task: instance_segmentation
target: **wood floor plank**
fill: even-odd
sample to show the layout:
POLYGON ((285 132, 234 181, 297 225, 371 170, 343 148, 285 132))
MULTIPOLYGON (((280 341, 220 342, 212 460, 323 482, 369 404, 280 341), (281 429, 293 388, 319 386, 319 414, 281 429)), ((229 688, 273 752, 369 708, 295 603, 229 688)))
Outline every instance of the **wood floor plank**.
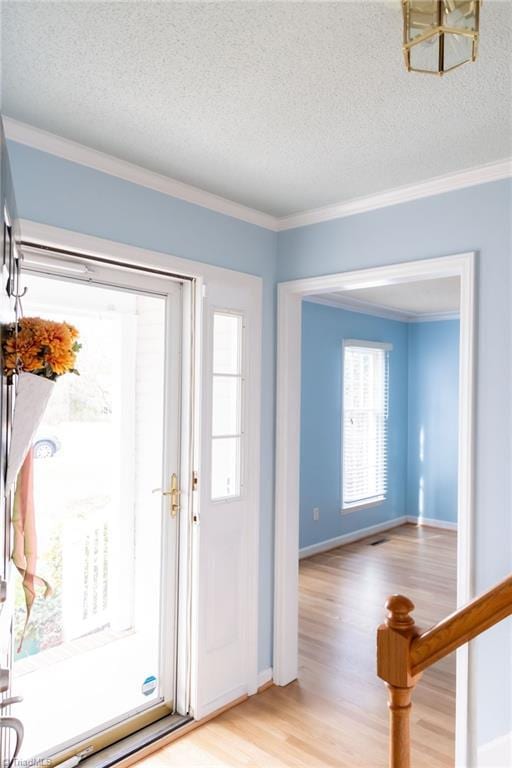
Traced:
MULTIPOLYGON (((386 768, 388 727, 385 687, 375 674, 375 629, 384 617, 384 601, 389 594, 400 592, 410 597, 417 606, 414 615, 420 627, 428 627, 454 610, 456 603, 456 535, 451 532, 406 525, 381 535, 385 543, 371 547, 371 539, 358 542, 304 560, 300 562, 299 679, 285 688, 273 687, 239 705, 145 759, 145 768, 217 768, 228 767, 281 768, 285 766, 303 768, 386 768)), ((450 656, 426 672, 415 691, 412 716, 413 768, 446 768, 454 763, 455 661, 450 656)))

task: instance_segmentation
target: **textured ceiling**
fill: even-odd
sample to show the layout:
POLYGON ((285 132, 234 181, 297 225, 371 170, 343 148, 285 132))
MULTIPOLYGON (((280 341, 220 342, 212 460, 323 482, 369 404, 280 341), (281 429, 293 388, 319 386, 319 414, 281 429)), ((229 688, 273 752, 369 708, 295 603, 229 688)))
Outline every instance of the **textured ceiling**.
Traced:
POLYGON ((404 72, 401 50, 401 2, 304 2, 30 2, 3 0, 2 5, 2 111, 9 116, 277 216, 342 201, 503 158, 512 154, 511 90, 512 4, 509 0, 488 0, 483 4, 479 60, 441 79, 404 72))
POLYGON ((323 295, 322 297, 336 301, 353 300, 381 308, 398 311, 413 316, 454 312, 458 312, 460 307, 460 281, 458 277, 443 278, 418 281, 392 285, 360 289, 323 295))

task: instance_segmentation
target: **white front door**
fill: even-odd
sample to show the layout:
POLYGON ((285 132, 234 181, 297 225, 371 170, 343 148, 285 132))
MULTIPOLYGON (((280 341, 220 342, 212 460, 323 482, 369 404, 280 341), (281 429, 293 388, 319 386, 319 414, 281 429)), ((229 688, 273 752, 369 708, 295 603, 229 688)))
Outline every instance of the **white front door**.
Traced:
MULTIPOLYGON (((76 362, 80 375, 68 374, 58 381, 34 442, 34 493, 37 521, 39 574, 52 585, 52 595, 36 599, 21 648, 19 644, 26 614, 20 588, 14 616, 13 693, 24 696, 17 712, 25 725, 24 759, 45 757, 56 763, 74 755, 96 752, 115 740, 177 710, 178 537, 181 513, 189 515, 172 489, 181 486, 183 500, 189 498, 189 472, 182 472, 182 418, 183 294, 191 289, 184 281, 87 262, 61 260, 28 253, 22 279, 27 291, 23 304, 25 315, 69 322, 79 330, 82 347, 76 362), (41 717, 43 708, 52 717, 41 717)), ((180 691, 180 702, 186 702, 186 692, 180 691)))
MULTIPOLYGON (((183 339, 193 338, 192 347, 182 344, 180 365, 182 386, 180 474, 182 507, 179 526, 180 552, 191 552, 191 561, 181 557, 177 592, 178 596, 176 710, 200 718, 245 694, 256 693, 258 682, 258 594, 260 454, 262 282, 260 278, 77 234, 24 223, 24 237, 56 247, 87 251, 106 264, 112 258, 118 262, 117 274, 130 275, 138 265, 145 264, 150 272, 162 274, 169 270, 194 277, 196 289, 184 279, 181 290, 184 307, 183 339), (193 535, 191 548, 187 550, 188 521, 193 535), (193 584, 189 602, 186 588, 189 575, 193 584), (188 387, 194 395, 185 403, 182 398, 188 387), (182 444, 193 435, 193 447, 182 444), (190 710, 186 692, 190 680, 190 710), (187 620, 189 604, 192 620, 190 627, 187 620), (129 269, 120 269, 123 262, 129 269)), ((155 484, 167 489, 168 476, 162 475, 160 483, 155 484)))
POLYGON ((255 693, 257 687, 258 567, 260 467, 261 335, 261 280, 227 272, 224 278, 207 277, 203 308, 202 403, 201 471, 200 476, 200 516, 196 557, 199 597, 196 616, 197 660, 196 717, 202 717, 245 694, 255 693))

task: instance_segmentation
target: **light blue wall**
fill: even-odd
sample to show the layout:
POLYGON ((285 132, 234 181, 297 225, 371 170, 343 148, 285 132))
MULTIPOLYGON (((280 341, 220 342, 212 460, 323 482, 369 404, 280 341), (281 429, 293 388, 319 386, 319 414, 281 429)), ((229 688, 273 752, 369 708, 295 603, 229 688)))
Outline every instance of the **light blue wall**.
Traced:
POLYGON ((271 667, 272 641, 273 573, 271 565, 273 556, 274 418, 274 338, 276 247, 276 234, 267 230, 180 200, 17 143, 7 142, 11 162, 20 217, 47 224, 144 248, 261 276, 263 280, 262 462, 260 549, 260 637, 259 666, 261 670, 271 667))
MULTIPOLYGON (((477 414, 475 558, 474 577, 476 589, 480 591, 512 571, 511 478, 511 287, 511 242, 512 184, 509 179, 284 232, 278 235, 109 176, 14 143, 8 145, 20 217, 260 275, 264 281, 264 326, 261 559, 260 669, 270 666, 272 631, 272 558, 274 391, 274 281, 387 264, 474 250, 479 251, 478 287, 478 343, 477 414)), ((473 645, 476 668, 472 737, 480 744, 509 730, 511 722, 510 692, 502 682, 511 679, 510 623, 504 623, 473 645)))
POLYGON ((458 420, 458 404, 459 320, 409 324, 408 345, 408 365, 409 375, 408 398, 408 431, 407 514, 425 518, 451 522, 457 522, 458 420))
POLYGON ((300 546, 305 547, 405 515, 453 522, 457 522, 457 464, 459 320, 416 323, 405 323, 304 301, 302 319, 301 463, 300 468, 300 546), (389 373, 388 475, 388 495, 384 504, 341 515, 342 431, 341 427, 342 387, 341 343, 345 337, 393 343, 389 373), (313 510, 317 506, 320 511, 319 521, 314 521, 313 510))
MULTIPOLYGON (((512 180, 503 180, 280 233, 278 237, 278 279, 283 280, 416 260, 470 251, 478 251, 477 290, 477 325, 478 369, 476 388, 475 524, 473 533, 474 563, 472 574, 476 591, 483 591, 512 571, 511 459, 512 438, 511 321, 512 180)), ((511 625, 508 619, 472 644, 471 657, 474 668, 472 690, 471 737, 475 744, 483 744, 511 730, 511 625)))
POLYGON ((307 546, 406 514, 407 434, 407 394, 408 326, 404 323, 303 301, 302 324, 301 460, 300 513, 300 547, 307 546), (342 391, 342 341, 349 338, 372 341, 391 342, 393 346, 389 361, 388 493, 386 501, 381 505, 341 515, 341 479, 342 435, 341 423, 342 391), (314 522, 312 510, 316 506, 320 511, 320 519, 314 522))

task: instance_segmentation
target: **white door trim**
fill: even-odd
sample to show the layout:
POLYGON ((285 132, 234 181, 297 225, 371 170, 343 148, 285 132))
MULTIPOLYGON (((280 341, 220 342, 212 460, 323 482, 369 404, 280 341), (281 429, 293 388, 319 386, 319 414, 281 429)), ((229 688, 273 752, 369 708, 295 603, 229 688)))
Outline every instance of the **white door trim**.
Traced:
POLYGON ((30 240, 49 247, 58 247, 101 258, 143 268, 159 270, 187 278, 207 279, 216 277, 224 279, 230 283, 255 286, 261 284, 261 278, 233 270, 175 256, 169 253, 150 250, 78 232, 36 222, 26 219, 19 218, 15 221, 19 234, 19 241, 30 240))
MULTIPOLYGON (((259 277, 212 265, 182 258, 166 253, 154 251, 19 218, 16 223, 19 228, 21 242, 28 240, 49 247, 65 249, 129 266, 152 269, 196 280, 193 359, 195 363, 193 379, 191 383, 194 411, 191 426, 194 438, 194 462, 201 482, 201 469, 199 465, 202 431, 201 396, 203 317, 202 306, 203 286, 211 282, 221 283, 234 292, 246 292, 254 297, 253 305, 256 310, 251 322, 255 325, 251 338, 253 349, 252 369, 259 368, 261 356, 261 303, 262 281, 259 277)), ((246 621, 247 633, 245 685, 243 693, 251 694, 256 692, 258 687, 258 648, 259 626, 258 614, 259 596, 259 534, 260 506, 259 502, 260 472, 259 450, 261 425, 260 414, 261 386, 258 376, 257 381, 251 391, 252 407, 249 412, 251 435, 251 483, 257 491, 249 518, 249 541, 246 553, 248 565, 248 593, 246 621)), ((190 676, 192 680, 190 705, 192 714, 202 711, 202 704, 196 700, 198 660, 194 653, 198 645, 192 641, 192 654, 190 676)), ((196 581, 192 588, 192 615, 200 604, 196 581)), ((199 500, 194 498, 194 512, 200 515, 199 500)), ((193 563, 190 570, 196 570, 193 563)), ((198 539, 197 531, 193 538, 198 539)), ((197 615, 192 623, 197 622, 197 615)))
MULTIPOLYGON (((278 305, 276 437, 275 580, 275 604, 273 670, 275 683, 285 685, 298 677, 298 572, 299 550, 299 482, 300 460, 298 435, 300 431, 301 331, 301 303, 303 298, 316 294, 453 276, 461 277, 460 334, 459 439, 458 514, 458 556, 457 601, 459 606, 471 599, 474 593, 472 573, 474 517, 473 509, 474 461, 474 387, 475 365, 474 342, 475 316, 475 252, 455 255, 285 282, 278 285, 278 305)), ((467 766, 470 659, 467 645, 457 655, 456 765, 467 766)))

